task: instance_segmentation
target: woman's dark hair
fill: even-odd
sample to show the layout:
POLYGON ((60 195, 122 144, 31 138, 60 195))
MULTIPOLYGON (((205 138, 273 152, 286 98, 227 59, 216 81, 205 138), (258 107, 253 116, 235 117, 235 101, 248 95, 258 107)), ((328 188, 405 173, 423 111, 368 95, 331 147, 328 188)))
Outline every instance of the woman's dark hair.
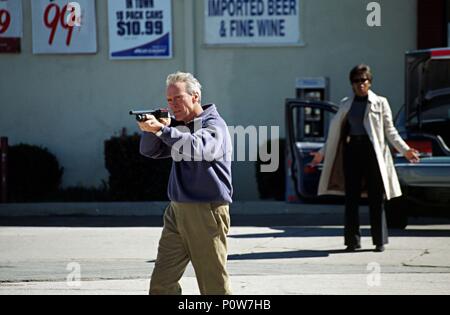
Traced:
POLYGON ((362 75, 366 75, 370 82, 372 82, 373 77, 370 66, 369 66, 365 64, 361 64, 356 66, 351 70, 350 75, 350 81, 352 82, 355 77, 362 75))

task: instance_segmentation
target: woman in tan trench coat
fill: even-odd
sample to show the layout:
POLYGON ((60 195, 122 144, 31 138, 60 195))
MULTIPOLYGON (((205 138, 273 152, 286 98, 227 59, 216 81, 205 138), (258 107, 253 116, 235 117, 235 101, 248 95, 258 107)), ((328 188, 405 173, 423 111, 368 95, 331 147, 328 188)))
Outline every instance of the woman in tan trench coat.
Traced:
POLYGON ((386 98, 378 96, 370 90, 372 82, 372 75, 369 65, 359 65, 352 69, 350 76, 354 96, 346 98, 342 101, 338 112, 331 123, 327 141, 321 151, 312 153, 314 157, 312 164, 317 165, 325 158, 324 165, 319 185, 319 195, 345 195, 346 212, 345 217, 345 240, 346 250, 351 252, 361 248, 361 233, 359 223, 359 204, 361 196, 369 196, 369 202, 372 238, 377 252, 384 252, 384 246, 388 241, 386 218, 383 205, 385 197, 388 200, 402 195, 392 156, 387 141, 388 141, 412 163, 419 163, 419 157, 418 152, 407 145, 400 136, 393 123, 392 114, 389 104, 386 98))

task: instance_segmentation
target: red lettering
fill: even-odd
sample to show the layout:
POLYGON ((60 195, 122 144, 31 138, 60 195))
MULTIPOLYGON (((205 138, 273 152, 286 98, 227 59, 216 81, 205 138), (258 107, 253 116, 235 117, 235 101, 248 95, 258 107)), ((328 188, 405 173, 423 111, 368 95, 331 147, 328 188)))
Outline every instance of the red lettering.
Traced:
POLYGON ((5 10, 0 10, 0 34, 6 33, 9 27, 11 22, 11 18, 9 12, 5 10))

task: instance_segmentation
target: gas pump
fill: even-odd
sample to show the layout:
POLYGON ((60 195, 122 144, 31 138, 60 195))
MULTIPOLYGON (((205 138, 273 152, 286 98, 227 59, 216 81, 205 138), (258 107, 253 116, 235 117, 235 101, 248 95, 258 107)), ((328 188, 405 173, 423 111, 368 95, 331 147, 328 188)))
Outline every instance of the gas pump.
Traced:
POLYGON ((325 142, 333 110, 328 110, 333 108, 332 103, 328 104, 329 96, 329 79, 325 77, 320 77, 316 78, 298 78, 296 81, 296 98, 286 100, 286 135, 287 139, 286 154, 286 201, 291 202, 297 202, 301 199, 313 199, 317 198, 317 190, 318 180, 320 176, 320 169, 311 169, 308 165, 311 159, 310 153, 319 150, 325 142))
MULTIPOLYGON (((325 138, 326 119, 324 110, 318 108, 306 107, 298 112, 299 115, 298 120, 300 124, 298 131, 299 131, 298 138, 303 141, 323 141, 325 138)), ((296 91, 297 99, 309 101, 329 101, 329 79, 325 77, 319 77, 317 78, 298 78, 296 84, 296 91)))

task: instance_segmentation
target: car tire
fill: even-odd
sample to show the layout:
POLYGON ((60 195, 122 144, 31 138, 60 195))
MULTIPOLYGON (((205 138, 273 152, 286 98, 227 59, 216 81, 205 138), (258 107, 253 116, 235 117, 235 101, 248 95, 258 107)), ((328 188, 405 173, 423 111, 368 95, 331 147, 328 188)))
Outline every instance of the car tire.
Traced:
POLYGON ((386 212, 386 216, 388 228, 397 229, 405 229, 408 224, 408 215, 407 211, 408 207, 408 203, 405 198, 399 197, 401 198, 396 198, 386 202, 385 207, 386 212))

